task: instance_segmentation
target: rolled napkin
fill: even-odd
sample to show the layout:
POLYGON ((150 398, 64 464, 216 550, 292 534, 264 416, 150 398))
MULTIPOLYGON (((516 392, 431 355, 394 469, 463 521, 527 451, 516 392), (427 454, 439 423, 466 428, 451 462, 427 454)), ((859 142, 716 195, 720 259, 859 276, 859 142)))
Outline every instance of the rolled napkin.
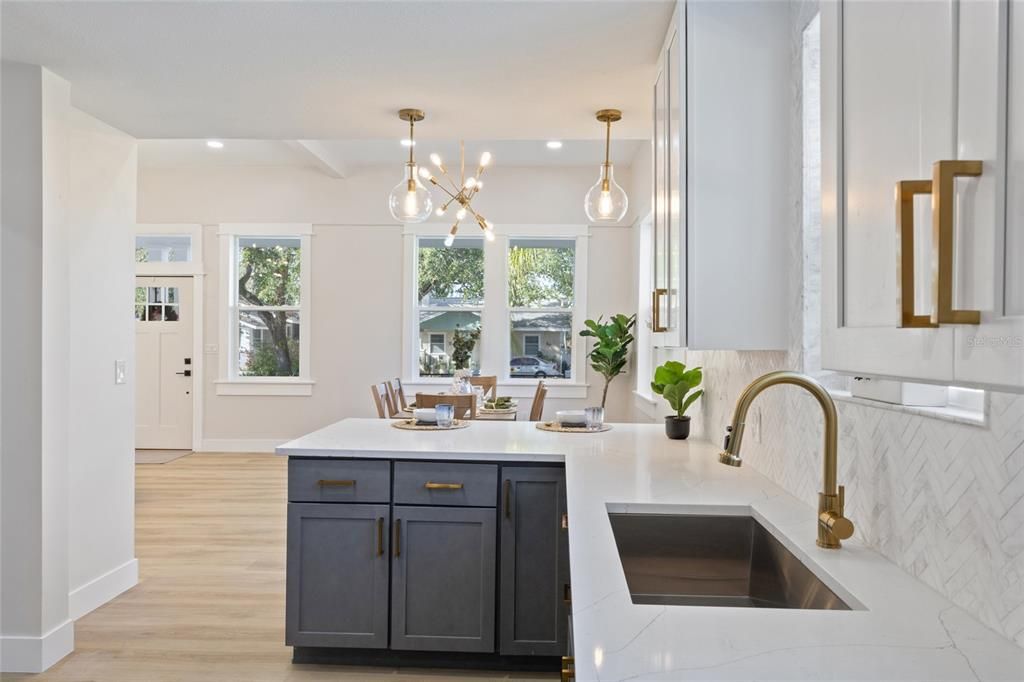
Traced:
POLYGON ((417 408, 413 410, 413 416, 416 422, 426 424, 436 424, 437 420, 435 408, 417 408))
POLYGON ((556 421, 563 426, 584 426, 586 422, 584 410, 563 410, 556 412, 556 421))

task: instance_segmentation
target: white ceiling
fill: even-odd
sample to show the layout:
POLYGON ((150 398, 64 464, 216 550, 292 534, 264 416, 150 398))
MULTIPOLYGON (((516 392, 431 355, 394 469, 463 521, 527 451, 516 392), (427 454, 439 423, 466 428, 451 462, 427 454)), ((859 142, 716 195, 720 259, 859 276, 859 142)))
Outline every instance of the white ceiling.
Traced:
MULTIPOLYGON (((289 166, 312 167, 343 176, 364 167, 387 165, 399 168, 408 155, 408 149, 399 145, 399 139, 375 140, 331 140, 303 141, 310 146, 304 147, 293 141, 263 140, 225 140, 223 149, 210 149, 203 139, 184 140, 151 139, 139 141, 139 162, 141 167, 162 168, 244 166, 289 166)), ((593 166, 596 174, 604 153, 603 140, 565 140, 560 150, 547 149, 545 140, 508 140, 486 141, 470 140, 465 143, 467 168, 473 169, 482 151, 490 151, 493 156, 493 165, 501 167, 526 166, 593 166)), ((429 166, 429 153, 437 152, 449 168, 457 168, 459 155, 458 141, 423 139, 418 141, 416 152, 418 162, 429 166)), ((644 141, 634 140, 613 140, 611 151, 613 162, 621 166, 628 166, 644 141)))
MULTIPOLYGON (((76 106, 139 138, 225 138, 395 141, 406 133, 396 109, 413 106, 428 112, 417 133, 438 140, 598 140, 604 131, 592 116, 598 108, 621 107, 625 119, 613 129, 619 140, 648 137, 653 68, 673 6, 672 0, 482 1, 425 0, 398 2, 146 2, 142 1, 48 2, 5 0, 0 4, 2 58, 44 65, 70 81, 76 106)), ((354 155, 375 155, 353 142, 354 155)), ((566 144, 566 158, 577 152, 566 144)))

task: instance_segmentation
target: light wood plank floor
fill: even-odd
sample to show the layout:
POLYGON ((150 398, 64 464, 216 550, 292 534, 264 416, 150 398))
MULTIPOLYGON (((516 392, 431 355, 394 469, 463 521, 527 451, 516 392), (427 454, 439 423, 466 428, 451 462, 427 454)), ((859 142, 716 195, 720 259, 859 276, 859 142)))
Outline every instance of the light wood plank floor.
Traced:
POLYGON ((160 466, 136 466, 136 554, 140 561, 140 582, 136 587, 76 622, 76 651, 41 675, 4 675, 2 679, 65 682, 283 682, 350 680, 409 682, 418 679, 432 682, 513 679, 557 679, 558 675, 541 675, 300 665, 290 663, 291 649, 284 645, 286 459, 270 455, 194 454, 160 466))

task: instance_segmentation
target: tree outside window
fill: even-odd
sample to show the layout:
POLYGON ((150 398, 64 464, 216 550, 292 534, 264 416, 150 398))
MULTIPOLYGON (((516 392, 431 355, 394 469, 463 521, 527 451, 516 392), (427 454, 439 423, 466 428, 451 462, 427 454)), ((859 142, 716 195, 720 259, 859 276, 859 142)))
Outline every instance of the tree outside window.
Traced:
POLYGON ((484 240, 477 238, 458 238, 452 247, 445 247, 443 238, 422 237, 417 242, 417 300, 419 377, 451 377, 457 368, 467 368, 475 372, 479 371, 479 345, 476 341, 481 335, 481 313, 484 303, 484 240))
POLYGON ((300 278, 301 240, 297 238, 257 237, 238 237, 237 244, 238 375, 243 376, 300 376, 300 278))

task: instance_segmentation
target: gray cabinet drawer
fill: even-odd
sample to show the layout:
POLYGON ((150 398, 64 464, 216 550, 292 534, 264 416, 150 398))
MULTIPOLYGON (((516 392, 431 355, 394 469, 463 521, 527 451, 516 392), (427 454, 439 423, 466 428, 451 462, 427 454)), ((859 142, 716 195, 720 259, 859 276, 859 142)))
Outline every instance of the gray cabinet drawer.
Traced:
POLYGON ((401 461, 395 463, 394 492, 394 503, 401 504, 443 506, 467 506, 492 507, 496 505, 498 467, 494 465, 439 462, 415 462, 401 461))
POLYGON ((390 462, 374 460, 307 460, 289 459, 288 500, 294 502, 356 502, 377 503, 390 502, 390 462))

